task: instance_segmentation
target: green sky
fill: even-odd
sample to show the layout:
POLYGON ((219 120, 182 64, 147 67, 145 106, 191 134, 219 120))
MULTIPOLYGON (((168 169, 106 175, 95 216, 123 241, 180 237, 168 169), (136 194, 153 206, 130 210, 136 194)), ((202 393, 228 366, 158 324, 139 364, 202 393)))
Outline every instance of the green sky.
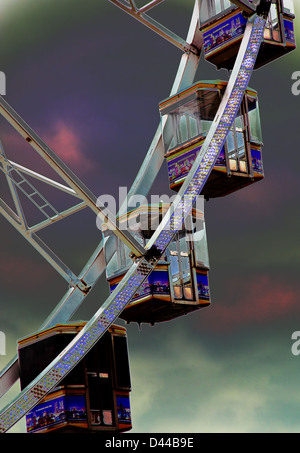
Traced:
MULTIPOLYGON (((299 358, 291 354, 291 334, 300 328, 299 281, 299 227, 298 138, 300 97, 291 95, 292 73, 300 70, 299 49, 291 54, 255 72, 250 85, 258 90, 263 130, 265 180, 224 199, 210 200, 205 206, 210 262, 211 307, 169 323, 139 329, 133 325, 127 327, 132 379, 131 401, 134 432, 300 432, 299 358)), ((67 162, 95 193, 114 193, 121 184, 130 187, 159 122, 157 103, 168 95, 180 58, 180 52, 107 2, 92 0, 0 0, 0 69, 7 74, 7 100, 51 145, 60 149, 61 132, 67 130, 69 140, 79 160, 67 162)), ((0 356, 1 369, 15 353, 16 340, 38 328, 66 291, 66 285, 4 220, 0 218, 0 329, 7 335, 7 356, 0 356)), ((93 219, 89 224, 79 220, 58 234, 55 229, 50 239, 65 247, 67 259, 78 268, 95 246, 97 232, 93 219)), ((184 36, 193 2, 167 0, 162 10, 162 21, 184 36)), ((90 319, 106 296, 106 290, 98 287, 77 315, 78 319, 90 319)), ((197 78, 227 78, 227 74, 202 61, 197 78)), ((296 36, 300 39, 300 4, 296 2, 296 36)), ((2 408, 17 391, 17 387, 0 402, 2 408)), ((162 193, 166 185, 161 179, 154 189, 162 193)), ((25 426, 21 421, 11 431, 22 432, 25 426)), ((7 142, 13 154, 15 142, 7 142)), ((7 131, 0 122, 0 133, 7 131)))

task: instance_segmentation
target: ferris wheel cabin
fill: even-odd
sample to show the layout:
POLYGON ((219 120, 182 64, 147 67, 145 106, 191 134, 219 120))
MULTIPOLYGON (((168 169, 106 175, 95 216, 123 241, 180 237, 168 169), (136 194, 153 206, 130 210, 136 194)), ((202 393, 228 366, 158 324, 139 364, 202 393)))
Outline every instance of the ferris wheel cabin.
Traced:
MULTIPOLYGON (((126 329, 120 326, 112 325, 87 354, 63 380, 26 415, 26 428, 29 433, 96 433, 107 432, 116 433, 126 431, 132 428, 129 396, 131 387, 126 329)), ((84 326, 85 322, 73 322, 75 323, 59 324, 31 335, 18 341, 18 356, 20 373, 21 391, 29 384, 57 357, 84 326)))
MULTIPOLYGON (((184 228, 178 233, 159 262, 125 309, 121 313, 120 318, 127 322, 146 323, 153 325, 159 322, 168 321, 207 306, 210 304, 210 296, 208 276, 209 264, 204 217, 202 211, 194 209, 192 214, 186 220, 184 228)), ((135 225, 131 232, 140 243, 145 246, 162 219, 169 207, 168 203, 159 205, 141 206, 119 219, 121 225, 130 219, 131 228, 135 222, 135 225)), ((106 273, 111 292, 115 289, 132 264, 129 248, 109 230, 104 228, 104 236, 111 236, 115 243, 115 252, 111 260, 107 261, 106 273)))
MULTIPOLYGON (((236 58, 245 29, 247 19, 243 14, 242 10, 236 6, 229 0, 205 0, 202 4, 201 12, 200 16, 201 24, 200 28, 203 34, 205 59, 219 68, 232 69, 236 58)), ((273 0, 268 17, 266 26, 264 32, 264 37, 256 62, 254 70, 278 58, 295 49, 296 47, 293 22, 295 18, 293 0, 273 0)))
MULTIPOLYGON (((205 140, 216 114, 228 82, 216 80, 199 82, 169 98, 161 102, 159 106, 161 118, 167 117, 170 124, 164 131, 165 156, 168 170, 169 184, 171 189, 178 191, 188 174, 205 140)), ((246 92, 239 111, 231 129, 228 134, 226 142, 201 193, 207 199, 226 195, 264 178, 262 155, 263 146, 257 92, 249 88, 246 92)))

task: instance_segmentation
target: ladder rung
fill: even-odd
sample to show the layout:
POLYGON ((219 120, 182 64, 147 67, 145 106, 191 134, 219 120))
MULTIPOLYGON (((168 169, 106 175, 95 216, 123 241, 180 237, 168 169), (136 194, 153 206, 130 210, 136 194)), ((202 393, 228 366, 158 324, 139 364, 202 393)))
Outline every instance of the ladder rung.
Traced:
POLYGON ((37 192, 35 191, 30 194, 27 194, 27 196, 31 198, 33 196, 37 194, 37 192))

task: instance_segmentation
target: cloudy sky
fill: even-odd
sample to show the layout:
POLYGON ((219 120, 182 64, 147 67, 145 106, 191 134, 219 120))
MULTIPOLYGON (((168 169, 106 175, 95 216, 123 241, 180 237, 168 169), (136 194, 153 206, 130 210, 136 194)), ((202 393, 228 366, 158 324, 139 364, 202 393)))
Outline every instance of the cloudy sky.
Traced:
MULTIPOLYGON (((203 433, 208 432, 300 432, 300 357, 291 354, 292 332, 300 330, 299 251, 299 178, 297 171, 300 163, 298 139, 300 98, 292 94, 292 74, 300 69, 300 49, 253 73, 250 86, 258 91, 263 132, 265 180, 224 198, 211 200, 204 205, 210 260, 210 283, 212 303, 209 308, 173 321, 152 327, 143 326, 141 331, 134 325, 128 326, 132 389, 131 397, 133 432, 203 433)), ((169 95, 181 56, 179 51, 105 0, 63 0, 0 0, 0 70, 6 74, 7 86, 6 100, 96 195, 109 194, 117 196, 119 187, 130 187, 147 151, 159 123, 158 103, 169 95)), ((0 369, 15 355, 17 339, 37 330, 67 290, 66 283, 4 219, 0 217, 0 331, 5 333, 7 341, 6 356, 0 356, 0 369)), ((43 236, 73 270, 78 272, 96 247, 99 236, 94 215, 76 216, 50 230, 43 236)), ((185 38, 194 1, 167 0, 155 13, 163 24, 185 38)), ((0 118, 0 138, 10 159, 47 171, 12 129, 0 118)), ((74 319, 89 319, 106 298, 107 288, 101 281, 74 319)), ((228 74, 201 60, 196 79, 228 79, 228 74)), ((155 194, 169 193, 165 166, 152 189, 155 194)), ((0 403, 3 407, 17 391, 16 386, 0 403)), ((25 426, 21 421, 12 430, 22 432, 25 426)), ((5 180, 1 178, 0 189, 5 195, 5 180)))

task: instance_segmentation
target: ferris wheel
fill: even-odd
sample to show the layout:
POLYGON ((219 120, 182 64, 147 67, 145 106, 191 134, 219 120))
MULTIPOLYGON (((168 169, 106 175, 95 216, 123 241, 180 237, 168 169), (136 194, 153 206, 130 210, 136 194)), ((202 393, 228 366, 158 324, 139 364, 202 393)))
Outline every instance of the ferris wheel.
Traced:
POLYGON ((152 18, 149 13, 166 0, 153 0, 138 8, 134 0, 107 0, 183 52, 169 96, 159 103, 161 122, 125 201, 116 219, 112 214, 4 99, 0 97, 0 112, 3 117, 62 180, 63 184, 10 160, 1 144, 0 149, 0 170, 4 173, 13 203, 12 208, 0 197, 0 213, 59 274, 69 285, 67 292, 37 332, 19 342, 18 354, 0 373, 0 398, 21 378, 21 392, 0 412, 0 432, 6 432, 23 417, 37 410, 44 411, 44 402, 49 405, 55 393, 55 411, 61 416, 58 407, 65 398, 77 398, 83 406, 84 394, 79 392, 70 395, 68 383, 78 382, 74 372, 84 373, 81 364, 93 361, 95 354, 108 364, 106 368, 91 368, 87 373, 88 386, 103 385, 105 395, 111 390, 111 399, 101 409, 89 406, 87 416, 82 409, 75 421, 65 417, 39 425, 30 425, 29 431, 50 431, 71 426, 90 431, 109 430, 124 431, 131 428, 130 418, 123 406, 129 397, 130 385, 125 329, 115 324, 119 317, 128 322, 151 323, 162 322, 205 307, 210 303, 208 273, 209 267, 203 211, 197 204, 199 195, 210 198, 223 196, 263 179, 262 148, 257 92, 248 86, 252 71, 295 49, 293 1, 289 0, 195 0, 187 37, 183 39, 152 18), (40 231, 86 208, 94 213, 102 224, 101 241, 78 276, 37 236, 40 231), (137 194, 148 196, 163 162, 167 163, 169 186, 177 195, 172 203, 143 206, 128 212, 129 200, 137 194), (105 272, 111 295, 87 323, 68 323, 105 272), (194 81, 202 52, 208 62, 230 71, 229 81, 194 81), (76 200, 68 209, 58 210, 39 189, 41 183, 76 200), (35 368, 28 365, 33 354, 40 354, 49 338, 57 338, 57 332, 62 340, 57 348, 52 345, 51 354, 35 368), (29 225, 22 199, 35 206, 43 219, 37 223, 29 225), (129 219, 139 228, 128 229, 129 219), (59 385, 64 386, 66 393, 56 391, 59 385), (109 379, 112 367, 114 378, 109 379))

